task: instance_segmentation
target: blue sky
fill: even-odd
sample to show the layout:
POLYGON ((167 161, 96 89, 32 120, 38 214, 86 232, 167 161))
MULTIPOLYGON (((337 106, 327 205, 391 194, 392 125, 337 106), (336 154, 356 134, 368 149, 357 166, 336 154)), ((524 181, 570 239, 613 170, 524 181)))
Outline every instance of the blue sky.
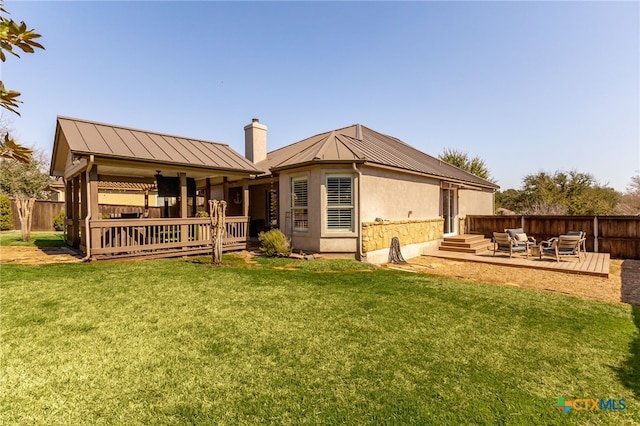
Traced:
POLYGON ((502 189, 519 188, 525 175, 543 171, 574 170, 593 174, 598 181, 622 192, 640 168, 640 2, 133 2, 56 2, 8 1, 4 4, 15 20, 23 20, 41 34, 46 50, 2 63, 2 79, 6 87, 22 92, 21 117, 10 117, 17 140, 51 153, 57 114, 224 143, 243 154, 243 127, 255 117, 268 126, 269 151, 315 134, 357 123, 396 137, 436 157, 449 147, 483 159, 502 189))

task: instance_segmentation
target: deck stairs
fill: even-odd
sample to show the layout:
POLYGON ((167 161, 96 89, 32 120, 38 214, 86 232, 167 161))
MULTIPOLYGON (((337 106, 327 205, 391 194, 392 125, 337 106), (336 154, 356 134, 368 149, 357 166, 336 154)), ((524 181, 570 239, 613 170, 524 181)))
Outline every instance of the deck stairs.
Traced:
POLYGON ((450 237, 445 237, 439 248, 440 251, 451 251, 456 252, 477 254, 482 253, 486 253, 492 244, 491 240, 486 238, 482 235, 468 234, 463 234, 450 237))

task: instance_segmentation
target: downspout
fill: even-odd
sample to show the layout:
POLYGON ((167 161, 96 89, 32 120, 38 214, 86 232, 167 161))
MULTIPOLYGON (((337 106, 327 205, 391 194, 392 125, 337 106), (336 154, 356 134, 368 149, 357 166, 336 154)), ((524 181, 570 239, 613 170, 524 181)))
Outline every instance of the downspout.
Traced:
MULTIPOLYGON (((92 212, 91 211, 91 191, 89 187, 86 188, 87 200, 86 199, 87 207, 87 214, 85 218, 86 256, 80 261, 84 262, 89 261, 91 253, 91 239, 90 220, 92 212)), ((94 164, 95 158, 92 153, 89 158, 86 171, 86 175, 85 184, 89 186, 91 170, 94 164)))
POLYGON ((357 253, 359 261, 363 261, 364 257, 362 250, 362 238, 361 215, 361 183, 362 173, 357 167, 356 162, 352 163, 354 172, 358 175, 358 189, 357 193, 358 197, 357 226, 357 253))

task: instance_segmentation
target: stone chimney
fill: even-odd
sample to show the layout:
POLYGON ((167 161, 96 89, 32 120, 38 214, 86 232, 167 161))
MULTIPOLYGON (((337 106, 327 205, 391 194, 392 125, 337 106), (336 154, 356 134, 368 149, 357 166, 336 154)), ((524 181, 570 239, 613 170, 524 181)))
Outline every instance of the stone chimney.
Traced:
POLYGON ((255 164, 266 159, 267 155, 267 127, 259 122, 258 118, 253 118, 252 123, 244 127, 245 135, 245 157, 255 164))

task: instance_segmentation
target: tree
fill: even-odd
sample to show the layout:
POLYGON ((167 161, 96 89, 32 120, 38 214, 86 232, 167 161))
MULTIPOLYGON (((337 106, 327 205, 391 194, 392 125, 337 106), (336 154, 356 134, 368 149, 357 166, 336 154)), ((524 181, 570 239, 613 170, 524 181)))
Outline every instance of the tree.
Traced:
POLYGON ((13 218, 11 206, 11 201, 8 196, 4 195, 5 194, 0 194, 0 231, 9 230, 13 228, 13 218))
POLYGON ((31 227, 32 212, 36 199, 44 199, 48 198, 49 192, 49 185, 53 182, 51 178, 45 170, 46 164, 41 154, 32 155, 29 162, 25 163, 4 159, 0 159, 0 193, 14 199, 18 208, 18 212, 21 225, 22 237, 23 241, 28 241, 30 237, 31 227))
POLYGON ((442 154, 439 155, 439 159, 470 173, 471 173, 483 179, 492 180, 490 173, 484 161, 477 156, 472 158, 465 152, 452 149, 445 149, 442 154))
POLYGON ((495 206, 496 212, 499 208, 503 208, 515 212, 521 211, 521 207, 523 203, 523 196, 521 191, 514 189, 509 189, 502 191, 497 191, 495 195, 495 206))
POLYGON ((626 215, 640 215, 640 174, 632 177, 631 182, 628 186, 625 192, 622 196, 618 205, 618 209, 619 213, 626 215))
MULTIPOLYGON (((5 63, 7 53, 19 58, 18 49, 25 53, 34 53, 35 48, 44 49, 44 47, 34 40, 42 37, 32 29, 28 29, 24 21, 19 24, 5 16, 9 14, 4 7, 4 2, 0 0, 0 44, 0 59, 5 63)), ((8 158, 24 163, 29 163, 32 150, 18 144, 6 132, 4 136, 0 141, 0 158, 8 158)), ((3 82, 0 80, 0 106, 16 114, 20 115, 18 111, 20 92, 6 89, 3 82)))
POLYGON ((543 172, 533 175, 524 176, 523 182, 520 212, 525 214, 576 215, 601 215, 614 214, 620 197, 620 193, 609 187, 599 185, 591 174, 574 171, 567 172, 557 171, 553 174, 543 172))

